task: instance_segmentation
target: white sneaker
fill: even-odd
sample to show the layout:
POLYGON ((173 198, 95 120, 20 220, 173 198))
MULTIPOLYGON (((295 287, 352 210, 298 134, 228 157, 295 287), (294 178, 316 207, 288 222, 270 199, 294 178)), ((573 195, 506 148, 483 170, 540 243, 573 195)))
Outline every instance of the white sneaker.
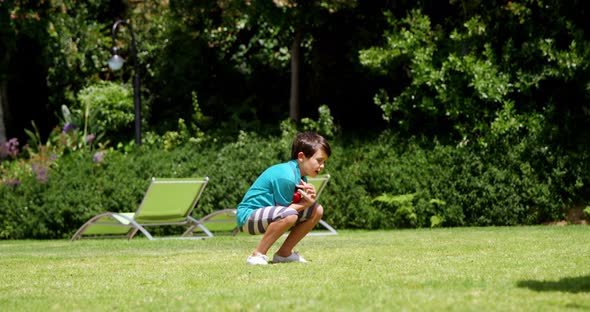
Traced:
POLYGON ((307 263, 307 261, 296 252, 293 252, 290 256, 286 257, 279 256, 278 254, 274 254, 272 263, 281 263, 296 262, 307 263))
POLYGON ((269 260, 268 256, 258 253, 256 255, 250 256, 247 259, 247 263, 253 265, 267 265, 269 260))

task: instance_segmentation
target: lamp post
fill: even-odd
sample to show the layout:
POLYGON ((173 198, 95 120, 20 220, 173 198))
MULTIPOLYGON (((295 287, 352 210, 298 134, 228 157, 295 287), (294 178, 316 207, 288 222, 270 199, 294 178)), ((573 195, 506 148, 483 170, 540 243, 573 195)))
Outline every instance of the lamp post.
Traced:
POLYGON ((120 24, 128 27, 131 37, 131 48, 130 52, 133 59, 134 79, 133 83, 134 99, 135 129, 135 141, 137 145, 141 145, 141 124, 140 109, 141 105, 140 90, 139 71, 136 46, 134 33, 131 24, 125 20, 117 20, 112 27, 112 36, 113 46, 111 51, 113 56, 108 61, 108 65, 111 70, 116 71, 122 68, 125 59, 119 55, 119 49, 116 45, 116 34, 120 24))

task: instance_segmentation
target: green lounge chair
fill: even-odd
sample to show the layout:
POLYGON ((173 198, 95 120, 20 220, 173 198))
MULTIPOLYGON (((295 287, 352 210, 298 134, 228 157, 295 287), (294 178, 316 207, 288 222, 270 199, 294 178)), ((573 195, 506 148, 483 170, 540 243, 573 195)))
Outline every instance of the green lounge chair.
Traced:
POLYGON ((213 236, 211 232, 190 214, 196 206, 210 178, 203 178, 152 178, 149 186, 138 209, 134 212, 123 213, 111 212, 102 213, 92 218, 79 228, 70 240, 75 240, 83 238, 112 237, 126 237, 130 240, 140 230, 150 241, 155 239, 146 229, 145 227, 170 225, 189 226, 191 231, 185 231, 180 238, 204 238, 213 236), (192 230, 198 226, 207 236, 192 236, 192 230))
MULTIPOLYGON (((238 234, 239 230, 236 223, 236 209, 228 208, 229 209, 224 209, 211 213, 199 220, 204 225, 213 232, 217 232, 221 233, 230 231, 233 236, 238 234)), ((320 175, 314 178, 308 178, 308 183, 312 183, 316 189, 316 200, 319 198, 331 177, 330 175, 320 175)), ((327 235, 336 235, 337 231, 324 220, 320 220, 319 225, 323 226, 326 230, 315 230, 309 233, 308 236, 327 235)), ((196 227, 193 224, 187 231, 192 231, 196 227)))
MULTIPOLYGON (((331 177, 328 173, 327 175, 319 175, 314 178, 308 177, 308 183, 312 183, 316 189, 316 200, 319 200, 319 198, 326 186, 331 177)), ((308 232, 308 236, 337 235, 337 231, 325 221, 321 219, 318 224, 322 226, 328 231, 322 230, 315 230, 309 233, 308 232)))

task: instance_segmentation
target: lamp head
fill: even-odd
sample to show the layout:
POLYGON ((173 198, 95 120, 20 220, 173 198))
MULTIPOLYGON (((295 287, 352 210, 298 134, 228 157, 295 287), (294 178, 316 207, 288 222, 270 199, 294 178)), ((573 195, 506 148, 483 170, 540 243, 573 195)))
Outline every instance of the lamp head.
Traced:
POLYGON ((116 71, 121 69, 125 61, 125 59, 121 57, 118 53, 118 48, 113 46, 112 51, 112 57, 108 60, 108 64, 109 68, 113 71, 116 71))

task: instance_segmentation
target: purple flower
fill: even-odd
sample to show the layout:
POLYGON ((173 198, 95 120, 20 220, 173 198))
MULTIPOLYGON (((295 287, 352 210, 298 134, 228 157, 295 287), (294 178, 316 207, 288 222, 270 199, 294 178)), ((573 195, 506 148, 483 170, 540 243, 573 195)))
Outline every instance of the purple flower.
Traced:
POLYGON ((66 133, 76 130, 76 126, 70 123, 66 123, 63 128, 62 133, 66 133))
POLYGON ((37 180, 41 182, 47 182, 48 180, 48 168, 42 164, 36 162, 32 164, 32 171, 36 176, 37 180))
POLYGON ((96 137, 94 134, 90 134, 85 138, 85 142, 88 144, 92 143, 96 137))
POLYGON ((20 185, 20 181, 17 179, 6 179, 5 181, 4 179, 4 184, 10 186, 15 186, 15 187, 20 185))
POLYGON ((18 139, 16 138, 12 138, 6 143, 8 155, 15 157, 17 156, 18 152, 18 144, 19 146, 18 139))
POLYGON ((16 157, 18 154, 18 147, 19 143, 17 138, 12 138, 0 146, 0 159, 2 159, 8 156, 16 157))
POLYGON ((96 152, 93 157, 93 161, 96 163, 102 163, 104 159, 105 152, 103 151, 98 151, 100 152, 96 152))

